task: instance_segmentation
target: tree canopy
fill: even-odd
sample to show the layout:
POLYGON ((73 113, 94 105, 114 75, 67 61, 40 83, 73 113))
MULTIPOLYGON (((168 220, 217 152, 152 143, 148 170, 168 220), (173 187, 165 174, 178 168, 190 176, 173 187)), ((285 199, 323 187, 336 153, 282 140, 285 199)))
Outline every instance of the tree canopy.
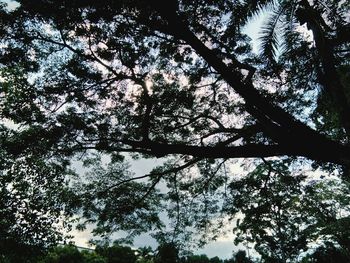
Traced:
MULTIPOLYGON (((196 1, 180 0, 58 1, 40 0, 36 1, 20 0, 17 8, 7 8, 3 1, 0 7, 0 95, 1 195, 6 197, 0 211, 28 222, 43 222, 37 229, 37 240, 54 240, 55 233, 44 233, 47 225, 54 226, 53 217, 79 215, 83 224, 95 224, 95 235, 106 236, 120 230, 128 231, 131 237, 147 231, 164 243, 194 239, 200 242, 217 238, 239 211, 233 205, 248 213, 273 213, 272 204, 287 212, 285 216, 304 227, 321 222, 348 222, 347 213, 333 214, 327 220, 315 212, 315 221, 310 222, 303 215, 318 206, 310 204, 306 211, 295 205, 297 195, 313 195, 303 183, 307 183, 307 169, 340 178, 346 183, 350 175, 350 64, 350 24, 349 20, 350 4, 346 1, 275 0, 271 1, 236 0, 196 1), (135 158, 164 158, 164 162, 145 175, 135 175, 129 170, 125 155, 135 158), (252 43, 245 30, 247 23, 259 15, 266 16, 260 30, 260 50, 257 54, 252 51, 252 43), (83 161, 88 171, 85 175, 74 177, 68 165, 75 159, 83 161), (260 212, 248 207, 250 195, 257 185, 258 196, 254 196, 260 212), (35 213, 25 205, 30 198, 41 212, 35 213), (164 209, 172 223, 165 225, 159 215, 164 209), (239 159, 244 171, 233 170, 239 159), (34 194, 29 197, 16 195, 17 191, 34 194), (12 202, 18 199, 24 205, 22 210, 12 202), (281 202, 281 197, 286 197, 287 202, 281 202)), ((299 247, 305 248, 319 228, 315 228, 305 237, 299 234, 287 241, 293 243, 297 237, 299 247)), ((349 252, 349 240, 347 236, 340 237, 334 227, 332 241, 349 252)), ((272 244, 259 228, 253 228, 250 233, 264 244, 272 244)), ((288 244, 280 243, 280 256, 287 252, 294 255, 288 244)), ((280 218, 265 225, 287 223, 280 218)), ((252 221, 243 223, 242 228, 257 224, 252 221)), ((338 198, 346 211, 348 203, 338 198)))
MULTIPOLYGON (((142 251, 150 251, 147 247, 136 249, 132 249, 127 246, 121 246, 117 245, 109 246, 97 246, 95 250, 92 249, 88 250, 85 248, 79 248, 71 244, 69 245, 62 245, 51 248, 45 255, 32 261, 27 262, 52 263, 62 263, 66 262, 71 263, 138 263, 173 262, 176 263, 250 263, 254 262, 247 258, 244 251, 239 251, 233 255, 231 259, 224 260, 217 257, 209 258, 205 255, 189 255, 180 258, 177 254, 177 249, 171 244, 163 244, 159 247, 155 255, 151 249, 151 253, 147 253, 147 256, 143 255, 142 251), (171 252, 170 254, 162 253, 167 251, 168 252, 173 251, 175 254, 171 252)), ((322 259, 322 254, 319 255, 322 259)))

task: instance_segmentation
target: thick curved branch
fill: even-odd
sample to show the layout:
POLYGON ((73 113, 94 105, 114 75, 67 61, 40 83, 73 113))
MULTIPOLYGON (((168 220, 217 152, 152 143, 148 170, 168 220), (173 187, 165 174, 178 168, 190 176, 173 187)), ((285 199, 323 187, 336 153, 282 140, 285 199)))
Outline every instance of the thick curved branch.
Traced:
POLYGON ((332 40, 332 44, 335 46, 341 45, 346 43, 350 43, 350 24, 348 24, 342 27, 337 30, 337 34, 335 38, 332 40))
MULTIPOLYGON (((305 124, 295 118, 280 107, 273 104, 258 91, 251 82, 244 82, 244 78, 242 74, 236 71, 232 71, 221 59, 217 54, 198 39, 194 33, 190 31, 186 23, 182 21, 180 16, 167 10, 159 10, 167 21, 168 25, 164 33, 173 35, 176 38, 186 41, 199 55, 203 57, 210 66, 215 69, 230 86, 246 101, 247 111, 255 117, 260 123, 264 124, 264 130, 269 130, 268 135, 274 134, 273 139, 287 151, 282 154, 306 156, 313 159, 319 156, 323 159, 334 160, 331 156, 325 158, 321 157, 319 151, 327 151, 327 149, 342 149, 342 146, 315 131, 305 124)), ((245 154, 235 152, 228 158, 235 157, 247 157, 256 155, 256 153, 250 153, 245 156, 240 156, 245 154)), ((263 149, 268 152, 261 152, 263 158, 271 154, 270 150, 277 146, 272 146, 272 148, 263 149)), ((342 150, 346 157, 337 155, 341 159, 349 158, 348 148, 345 152, 342 150)), ((259 153, 265 146, 260 145, 255 150, 259 153)), ((274 149, 276 155, 281 155, 278 151, 274 149)), ((164 25, 157 29, 162 31, 164 25)), ((153 22, 152 27, 157 27, 153 22)), ((335 162, 339 163, 339 160, 335 162)))
POLYGON ((262 131, 262 129, 261 125, 257 124, 253 124, 253 125, 245 127, 240 129, 232 128, 216 129, 204 135, 200 138, 202 146, 204 140, 209 137, 218 134, 232 134, 232 136, 228 139, 225 141, 221 142, 216 146, 223 145, 227 145, 239 139, 248 138, 253 136, 262 131))
POLYGON ((308 148, 310 147, 301 140, 298 144, 286 145, 278 145, 250 144, 239 146, 199 146, 180 144, 171 144, 151 142, 124 140, 123 142, 136 150, 141 149, 147 149, 148 153, 157 157, 162 157, 171 154, 178 154, 189 155, 201 158, 250 158, 257 157, 290 156, 301 156, 316 160, 319 160, 331 162, 339 164, 350 164, 350 147, 343 146, 338 144, 332 145, 328 145, 328 151, 324 151, 324 145, 317 145, 313 148, 308 148))

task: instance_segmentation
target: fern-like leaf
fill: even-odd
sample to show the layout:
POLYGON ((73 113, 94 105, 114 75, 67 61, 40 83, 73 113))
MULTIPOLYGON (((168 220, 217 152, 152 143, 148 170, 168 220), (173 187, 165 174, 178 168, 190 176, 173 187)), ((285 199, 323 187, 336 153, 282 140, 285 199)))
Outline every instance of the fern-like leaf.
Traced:
POLYGON ((249 1, 245 1, 246 15, 244 22, 246 23, 262 15, 272 8, 275 4, 276 0, 261 0, 263 1, 255 0, 247 0, 249 1))
POLYGON ((277 52, 280 45, 279 41, 280 37, 280 30, 279 26, 283 25, 282 20, 286 10, 286 5, 282 4, 274 4, 273 9, 269 13, 265 22, 261 29, 259 38, 260 44, 260 49, 261 55, 267 59, 271 62, 275 62, 277 52))

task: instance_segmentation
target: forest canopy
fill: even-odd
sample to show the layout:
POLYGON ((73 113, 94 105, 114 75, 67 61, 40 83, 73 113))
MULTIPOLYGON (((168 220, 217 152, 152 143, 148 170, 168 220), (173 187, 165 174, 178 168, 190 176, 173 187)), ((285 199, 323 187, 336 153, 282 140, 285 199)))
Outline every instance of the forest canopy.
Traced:
POLYGON ((127 231, 130 238, 148 231, 160 242, 196 242, 200 244, 220 236, 225 227, 233 223, 238 243, 250 242, 264 259, 294 260, 316 240, 321 244, 330 242, 350 255, 349 206, 350 146, 350 24, 349 20, 350 4, 346 1, 275 0, 271 1, 236 0, 196 1, 180 0, 57 1, 43 0, 32 1, 24 0, 15 8, 9 8, 2 2, 0 12, 0 117, 1 212, 0 246, 9 246, 9 240, 18 242, 25 246, 45 247, 61 240, 60 227, 69 228, 68 219, 80 218, 79 229, 93 223, 96 236, 102 238, 121 230, 127 231), (136 159, 162 158, 163 163, 145 175, 134 175, 127 162, 128 157, 136 159), (245 32, 246 24, 260 16, 264 16, 259 35, 260 50, 257 54, 252 51, 252 42, 245 32), (71 165, 76 160, 83 162, 87 172, 79 175, 73 171, 71 165), (164 223, 160 215, 164 210, 171 223, 164 223))

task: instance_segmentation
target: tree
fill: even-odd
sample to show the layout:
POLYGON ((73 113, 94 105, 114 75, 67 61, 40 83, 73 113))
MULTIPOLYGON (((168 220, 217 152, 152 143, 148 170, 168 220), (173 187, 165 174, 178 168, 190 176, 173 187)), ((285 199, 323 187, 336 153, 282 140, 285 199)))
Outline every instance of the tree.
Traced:
POLYGON ((240 243, 247 241, 255 244, 255 248, 266 262, 296 262, 302 251, 307 251, 311 243, 318 244, 325 242, 335 244, 342 249, 344 257, 349 256, 349 214, 350 204, 348 183, 334 179, 313 180, 307 183, 303 179, 304 175, 294 176, 290 173, 286 164, 274 161, 262 163, 244 179, 231 183, 230 187, 233 201, 228 203, 229 214, 233 214, 232 209, 238 211, 243 214, 243 219, 238 219, 235 230, 237 234, 236 242, 240 243))
POLYGON ((94 250, 93 252, 87 251, 81 251, 81 255, 82 254, 84 259, 84 263, 105 263, 107 262, 105 258, 100 255, 98 255, 94 250))
POLYGON ((1 118, 7 123, 1 136, 1 148, 18 159, 25 157, 69 161, 76 157, 87 160, 92 152, 108 155, 116 167, 123 167, 123 153, 131 153, 135 158, 168 157, 167 162, 146 175, 136 177, 131 173, 122 172, 113 177, 108 171, 97 180, 83 184, 72 206, 80 206, 86 221, 98 223, 98 234, 109 233, 115 230, 136 228, 135 233, 151 230, 165 232, 157 215, 162 205, 167 206, 175 242, 177 238, 187 240, 187 233, 196 229, 203 230, 202 240, 208 239, 208 229, 215 229, 213 238, 217 236, 224 223, 219 217, 221 206, 225 201, 226 187, 232 179, 228 175, 229 163, 238 158, 254 158, 279 157, 301 167, 311 161, 315 168, 337 172, 344 178, 348 178, 350 158, 349 138, 350 134, 349 63, 349 24, 346 17, 350 8, 346 1, 310 1, 305 0, 257 1, 222 0, 217 1, 159 0, 83 1, 33 1, 21 0, 17 9, 11 10, 1 7, 0 15, 1 31, 1 100, 0 104, 1 118), (258 56, 251 52, 249 38, 243 31, 245 23, 262 10, 270 11, 269 19, 262 29, 263 52, 258 56), (170 191, 162 196, 157 186, 164 182, 170 191), (144 219, 147 227, 132 223, 132 218, 144 219), (283 39, 285 51, 279 53, 277 39, 283 39), (306 25, 313 36, 308 38, 301 25, 306 25))
POLYGON ((179 262, 179 251, 175 243, 164 243, 160 245, 159 245, 157 254, 155 258, 155 262, 158 263, 164 262, 165 263, 175 263, 179 262))
POLYGON ((240 250, 239 252, 238 250, 238 252, 234 254, 234 262, 237 263, 250 263, 252 262, 247 256, 245 251, 240 250))
POLYGON ((202 255, 190 255, 186 257, 181 259, 180 262, 183 263, 223 263, 223 260, 216 256, 217 257, 210 258, 206 255, 204 254, 200 254, 202 255))
MULTIPOLYGON (((298 256, 302 249, 306 247, 306 243, 307 235, 302 230, 310 224, 311 217, 300 208, 300 204, 304 202, 301 198, 302 192, 300 185, 302 177, 291 176, 288 171, 288 167, 282 163, 262 163, 250 174, 242 180, 231 183, 230 187, 232 195, 232 202, 228 202, 229 208, 242 212, 244 217, 242 220, 237 219, 237 226, 235 230, 237 234, 236 242, 241 242, 246 241, 255 243, 255 248, 265 261, 269 259, 273 262, 285 262, 298 256)), ((229 211, 228 214, 233 214, 233 211, 229 211)))
POLYGON ((0 180, 0 259, 5 258, 12 262, 36 262, 36 258, 44 253, 45 250, 55 245, 63 239, 63 230, 69 230, 70 224, 69 218, 70 212, 64 208, 70 195, 70 191, 63 174, 70 174, 66 164, 60 164, 48 159, 45 163, 40 159, 28 157, 15 159, 3 150, 0 154, 1 163, 0 180))
POLYGON ((72 263, 85 263, 84 258, 83 256, 75 246, 71 245, 66 245, 68 246, 58 246, 53 248, 41 261, 43 263, 50 263, 48 262, 57 263, 65 263, 63 262, 72 263))
POLYGON ((208 255, 201 254, 203 255, 193 255, 189 256, 184 260, 182 261, 185 263, 210 263, 210 259, 206 256, 208 255))
POLYGON ((142 247, 138 249, 138 258, 137 263, 153 263, 154 261, 153 262, 154 257, 154 253, 153 249, 149 246, 147 247, 142 247))
POLYGON ((219 257, 215 256, 216 257, 210 258, 210 263, 222 263, 223 262, 219 257))
POLYGON ((333 244, 329 243, 325 245, 327 246, 322 246, 316 249, 316 250, 312 255, 308 255, 308 256, 304 258, 302 262, 314 262, 319 263, 326 262, 330 263, 335 262, 340 262, 338 263, 345 262, 343 263, 348 262, 348 258, 342 249, 336 248, 333 244))
POLYGON ((102 256, 107 259, 106 260, 107 263, 135 263, 137 258, 136 257, 135 253, 130 247, 124 246, 114 245, 109 247, 107 246, 97 246, 95 250, 97 254, 102 256))
POLYGON ((210 259, 205 255, 193 255, 180 259, 178 256, 178 251, 174 245, 169 243, 159 246, 157 255, 153 255, 153 250, 149 247, 143 247, 138 249, 137 257, 137 261, 135 261, 135 254, 132 250, 131 247, 114 245, 110 246, 106 245, 98 245, 95 250, 82 250, 72 244, 66 245, 59 245, 50 249, 42 258, 35 261, 41 263, 49 262, 56 263, 60 262, 95 263, 118 262, 126 262, 149 263, 156 262, 153 260, 157 260, 160 262, 180 262, 187 263, 194 262, 203 263, 207 262, 214 263, 219 263, 223 262, 218 256, 210 259))

